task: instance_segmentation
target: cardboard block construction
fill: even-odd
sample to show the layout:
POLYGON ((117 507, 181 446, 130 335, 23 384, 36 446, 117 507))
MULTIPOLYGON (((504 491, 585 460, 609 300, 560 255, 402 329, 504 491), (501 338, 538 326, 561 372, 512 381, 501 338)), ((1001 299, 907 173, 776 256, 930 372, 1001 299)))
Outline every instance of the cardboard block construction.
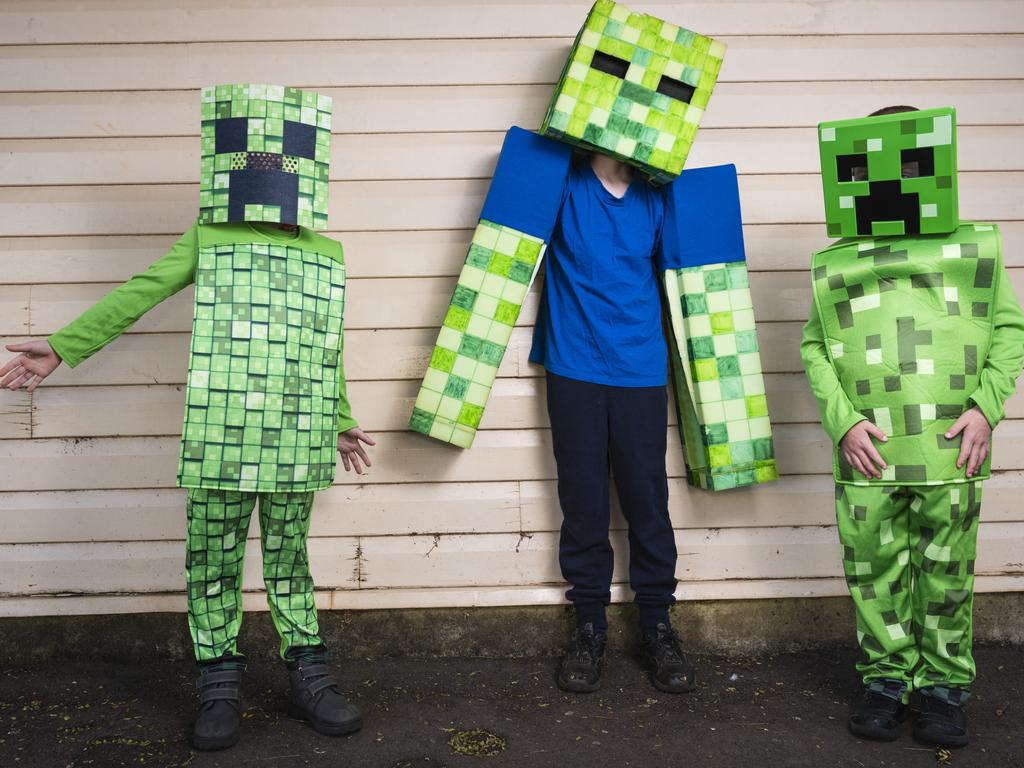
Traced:
POLYGON ((674 179, 681 171, 718 76, 725 50, 725 44, 649 15, 632 12, 623 5, 605 0, 595 4, 575 41, 539 133, 617 158, 662 183, 674 179))
POLYGON ((208 87, 202 90, 201 119, 200 221, 204 223, 241 222, 278 222, 322 230, 327 226, 332 101, 330 97, 290 87, 255 84, 232 84, 208 87))
POLYGON ((778 477, 744 250, 736 167, 729 165, 686 170, 666 191, 672 203, 667 206, 660 261, 669 268, 664 272, 665 296, 671 328, 670 344, 680 432, 684 447, 690 484, 715 491, 772 481, 778 477))
MULTIPOLYGON (((712 243, 714 236, 696 237, 696 232, 716 218, 703 215, 674 219, 677 233, 658 256, 667 273, 668 308, 674 319, 676 368, 691 378, 677 376, 677 387, 686 386, 678 401, 692 483, 714 490, 766 481, 776 477, 768 423, 759 363, 743 357, 741 389, 736 391, 730 364, 740 364, 739 354, 757 357, 735 187, 735 169, 729 166, 732 183, 713 191, 677 181, 717 77, 725 49, 723 44, 608 0, 597 1, 574 44, 539 134, 512 127, 506 137, 485 205, 410 420, 410 429, 464 448, 470 447, 524 298, 536 274, 556 224, 574 147, 610 155, 637 168, 654 183, 665 184, 667 229, 672 207, 723 194, 732 216, 716 219, 733 245, 694 265, 681 256, 691 242, 712 243), (683 323, 683 300, 690 290, 711 294, 707 323, 721 321, 717 351, 726 360, 721 366, 730 408, 710 406, 714 385, 693 386, 694 355, 699 348, 686 340, 702 322, 683 323), (726 291, 719 292, 717 271, 703 284, 686 269, 702 269, 712 264, 728 265, 726 291), (748 429, 736 425, 722 433, 726 423, 740 421, 735 399, 742 402, 748 429), (725 316, 735 311, 733 330, 726 331, 725 316)), ((706 358, 701 358, 701 372, 710 370, 706 358)))

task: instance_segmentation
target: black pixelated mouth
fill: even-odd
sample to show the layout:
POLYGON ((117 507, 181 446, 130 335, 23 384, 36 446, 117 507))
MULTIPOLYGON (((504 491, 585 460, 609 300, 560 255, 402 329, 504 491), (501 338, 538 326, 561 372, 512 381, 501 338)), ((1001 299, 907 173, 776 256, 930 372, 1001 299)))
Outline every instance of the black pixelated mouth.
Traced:
POLYGON ((268 205, 280 207, 280 222, 285 223, 296 223, 298 218, 298 175, 281 170, 249 168, 229 171, 228 204, 228 221, 245 221, 245 205, 268 205))
POLYGON ((869 181, 869 193, 855 198, 857 230, 859 235, 872 235, 872 224, 876 222, 886 222, 903 221, 905 234, 919 234, 921 227, 921 218, 919 197, 917 193, 906 193, 902 191, 902 181, 897 180, 869 181))

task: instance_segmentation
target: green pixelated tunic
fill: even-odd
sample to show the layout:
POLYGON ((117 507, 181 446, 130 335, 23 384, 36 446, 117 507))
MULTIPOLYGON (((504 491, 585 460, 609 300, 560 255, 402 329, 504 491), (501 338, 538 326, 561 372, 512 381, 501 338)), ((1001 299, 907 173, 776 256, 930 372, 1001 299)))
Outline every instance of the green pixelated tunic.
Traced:
POLYGON ((341 244, 302 228, 292 235, 270 226, 243 224, 197 224, 185 234, 168 255, 111 293, 76 320, 49 338, 54 350, 72 367, 115 339, 150 308, 195 280, 196 292, 183 434, 177 482, 182 487, 269 493, 315 491, 329 486, 334 476, 338 433, 354 427, 346 395, 342 360, 345 271, 341 244))
MULTIPOLYGON (((943 434, 966 409, 977 403, 993 425, 1002 414, 1002 401, 1010 392, 995 394, 983 374, 992 342, 997 300, 1005 274, 1002 266, 998 230, 993 224, 963 223, 953 234, 842 240, 813 255, 813 309, 804 344, 820 330, 828 358, 842 391, 828 394, 828 371, 808 365, 808 374, 822 407, 823 421, 837 445, 833 468, 838 483, 894 485, 930 485, 966 481, 964 470, 956 467, 960 439, 947 440, 943 434), (875 444, 887 465, 880 479, 865 479, 844 461, 837 444, 847 429, 866 417, 889 435, 888 442, 875 444)), ((982 466, 976 479, 989 476, 990 458, 982 466)))

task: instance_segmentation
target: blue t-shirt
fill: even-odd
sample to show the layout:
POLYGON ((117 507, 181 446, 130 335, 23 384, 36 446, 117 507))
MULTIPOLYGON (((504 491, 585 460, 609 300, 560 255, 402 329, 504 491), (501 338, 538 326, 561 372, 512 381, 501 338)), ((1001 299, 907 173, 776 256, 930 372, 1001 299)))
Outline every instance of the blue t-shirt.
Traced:
POLYGON ((605 188, 586 161, 571 168, 566 195, 546 257, 546 279, 529 359, 558 375, 593 383, 625 387, 664 386, 667 380, 667 349, 662 327, 662 312, 655 256, 664 218, 663 195, 636 175, 624 196, 618 199, 605 188))

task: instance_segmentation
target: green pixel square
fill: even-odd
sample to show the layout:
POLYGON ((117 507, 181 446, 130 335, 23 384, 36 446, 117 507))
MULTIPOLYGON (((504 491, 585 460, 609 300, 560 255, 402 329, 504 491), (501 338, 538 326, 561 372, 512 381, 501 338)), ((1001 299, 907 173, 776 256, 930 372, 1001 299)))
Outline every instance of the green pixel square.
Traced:
POLYGON ((635 166, 659 183, 671 180, 680 173, 719 72, 725 49, 724 44, 648 15, 633 12, 624 5, 607 0, 597 0, 574 43, 539 132, 608 155, 635 166))

